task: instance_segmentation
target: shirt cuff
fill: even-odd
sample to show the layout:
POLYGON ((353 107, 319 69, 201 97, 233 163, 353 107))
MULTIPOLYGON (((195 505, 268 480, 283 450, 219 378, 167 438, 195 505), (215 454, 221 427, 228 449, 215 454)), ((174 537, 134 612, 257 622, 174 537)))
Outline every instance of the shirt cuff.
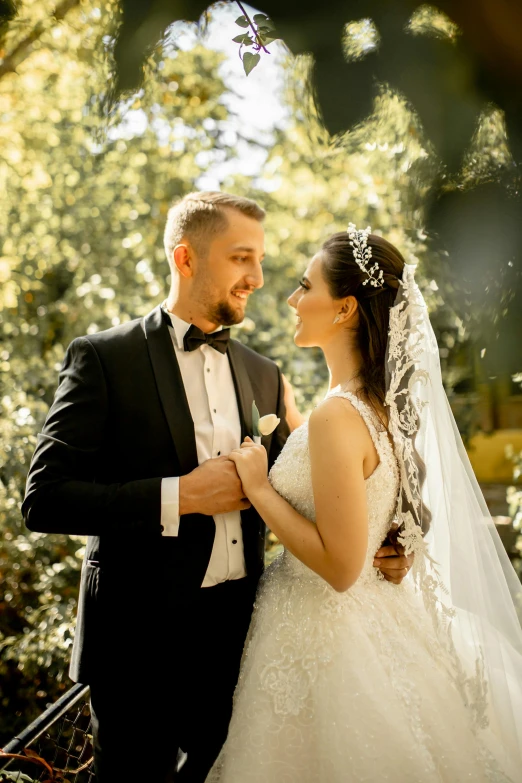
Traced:
POLYGON ((179 477, 162 478, 161 487, 161 525, 163 529, 162 536, 177 537, 179 532, 180 517, 179 516, 179 477))

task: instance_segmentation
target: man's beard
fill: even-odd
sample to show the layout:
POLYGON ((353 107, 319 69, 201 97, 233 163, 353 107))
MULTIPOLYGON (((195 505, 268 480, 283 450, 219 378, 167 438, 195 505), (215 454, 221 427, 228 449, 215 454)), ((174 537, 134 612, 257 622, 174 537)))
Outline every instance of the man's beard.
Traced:
POLYGON ((239 306, 235 309, 228 301, 222 301, 210 306, 207 315, 208 320, 213 323, 224 326, 229 326, 241 323, 244 319, 244 310, 239 306))

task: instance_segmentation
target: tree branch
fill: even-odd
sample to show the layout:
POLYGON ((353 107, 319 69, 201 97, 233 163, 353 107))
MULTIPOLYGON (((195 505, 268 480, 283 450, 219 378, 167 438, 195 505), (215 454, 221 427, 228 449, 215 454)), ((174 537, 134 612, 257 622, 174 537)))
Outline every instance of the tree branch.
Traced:
MULTIPOLYGON (((9 73, 15 72, 19 64, 30 55, 32 44, 40 38, 49 27, 48 19, 40 22, 36 25, 28 36, 17 44, 11 53, 4 58, 0 63, 0 79, 9 73)), ((53 16, 57 23, 61 21, 72 8, 80 5, 80 0, 62 0, 56 7, 53 16)))
POLYGON ((268 54, 270 54, 263 44, 255 27, 249 16, 240 1, 236 0, 236 3, 239 7, 242 13, 248 22, 251 29, 254 35, 255 41, 257 45, 261 48, 268 54))

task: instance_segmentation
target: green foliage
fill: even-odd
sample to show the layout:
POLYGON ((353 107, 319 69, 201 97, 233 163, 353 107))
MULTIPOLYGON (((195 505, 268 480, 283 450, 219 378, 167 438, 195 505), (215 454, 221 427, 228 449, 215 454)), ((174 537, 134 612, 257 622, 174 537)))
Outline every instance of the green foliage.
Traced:
POLYGON ((243 56, 243 62, 245 73, 248 77, 249 74, 258 63, 260 61, 260 57, 259 53, 253 54, 247 51, 243 56))
MULTIPOLYGON (((252 19, 245 13, 235 20, 235 24, 244 29, 250 29, 252 36, 250 32, 235 36, 232 41, 239 44, 239 55, 242 60, 246 76, 248 76, 261 60, 260 50, 269 54, 266 46, 278 38, 275 32, 275 28, 273 23, 265 14, 255 14, 252 19), (255 53, 249 52, 242 52, 243 46, 253 47, 255 53)), ((244 10, 242 4, 238 4, 242 11, 244 10)))
MULTIPOLYGON (((111 104, 112 52, 118 21, 117 0, 73 2, 60 24, 52 24, 52 0, 22 0, 16 25, 8 33, 5 48, 13 52, 37 23, 44 25, 36 42, 16 70, 0 78, 0 235, 0 552, 0 681, 0 736, 5 740, 68 686, 65 669, 71 643, 84 540, 80 538, 26 534, 19 511, 30 457, 56 386, 57 375, 67 344, 76 336, 97 331, 146 313, 165 296, 169 281, 162 243, 165 216, 172 201, 190 190, 213 162, 227 160, 233 153, 221 134, 228 118, 223 98, 226 89, 218 74, 220 57, 199 46, 180 52, 168 39, 147 61, 142 87, 102 119, 104 108, 111 104)), ((267 209, 265 287, 253 297, 239 339, 276 360, 294 384, 301 409, 308 409, 325 393, 326 369, 317 352, 297 350, 292 341, 296 319, 285 301, 325 237, 352 222, 378 231, 400 247, 409 262, 419 261, 419 281, 427 297, 438 337, 449 392, 473 367, 466 353, 470 336, 484 313, 457 305, 459 290, 448 258, 435 250, 424 230, 427 203, 443 179, 443 169, 413 109, 400 95, 383 85, 367 121, 342 136, 331 138, 319 119, 310 89, 310 59, 299 58, 287 64, 289 124, 278 131, 264 167, 254 181, 238 176, 225 188, 255 198, 267 209)), ((456 190, 511 164, 501 113, 492 109, 482 118, 460 173, 443 187, 456 190)), ((255 16, 235 42, 253 48, 242 57, 246 67, 275 33, 268 17, 255 16)))
MULTIPOLYGON (((117 18, 115 4, 85 0, 62 24, 43 33, 33 53, 12 73, 0 80, 1 145, 0 182, 1 201, 0 302, 0 577, 3 588, 0 600, 0 736, 5 738, 32 718, 68 684, 64 669, 70 648, 84 541, 80 538, 26 534, 19 511, 31 454, 56 386, 57 374, 67 345, 77 334, 94 332, 148 312, 165 294, 169 284, 162 240, 166 213, 173 200, 194 188, 196 180, 214 159, 224 160, 231 152, 221 141, 221 127, 228 114, 222 102, 224 86, 217 74, 220 57, 198 46, 185 53, 167 44, 148 59, 143 88, 118 108, 102 128, 99 109, 105 98, 111 72, 111 42, 117 18)), ((53 4, 25 0, 24 16, 47 15, 53 4)))

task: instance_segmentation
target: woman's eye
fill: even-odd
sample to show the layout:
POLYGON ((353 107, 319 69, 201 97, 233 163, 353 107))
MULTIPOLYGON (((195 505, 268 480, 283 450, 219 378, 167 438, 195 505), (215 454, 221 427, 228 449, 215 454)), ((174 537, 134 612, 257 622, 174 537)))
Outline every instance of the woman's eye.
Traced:
POLYGON ((237 256, 233 259, 240 261, 246 261, 247 259, 247 257, 245 256, 237 256))
POLYGON ((301 280, 299 282, 299 287, 305 290, 308 290, 308 288, 305 282, 301 280))

